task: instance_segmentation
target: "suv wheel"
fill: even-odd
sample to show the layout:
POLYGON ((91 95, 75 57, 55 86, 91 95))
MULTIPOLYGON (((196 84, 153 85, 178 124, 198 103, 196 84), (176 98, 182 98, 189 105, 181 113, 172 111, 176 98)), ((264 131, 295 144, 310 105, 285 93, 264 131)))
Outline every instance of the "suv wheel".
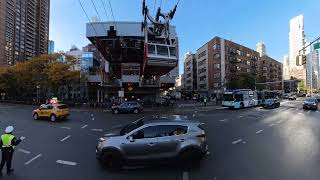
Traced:
POLYGON ((133 113, 136 114, 140 113, 139 112, 139 110, 138 109, 134 109, 133 113))
POLYGON ((34 113, 33 115, 33 119, 35 120, 39 120, 37 119, 39 118, 37 113, 34 113))
POLYGON ((119 169, 123 166, 123 162, 122 157, 120 153, 115 151, 107 151, 105 152, 104 152, 101 158, 101 161, 102 165, 108 168, 115 169, 119 169))
POLYGON ((119 113, 118 109, 114 109, 113 112, 113 114, 118 114, 119 113))
POLYGON ((50 121, 52 122, 55 122, 56 120, 56 115, 52 114, 50 117, 50 121))

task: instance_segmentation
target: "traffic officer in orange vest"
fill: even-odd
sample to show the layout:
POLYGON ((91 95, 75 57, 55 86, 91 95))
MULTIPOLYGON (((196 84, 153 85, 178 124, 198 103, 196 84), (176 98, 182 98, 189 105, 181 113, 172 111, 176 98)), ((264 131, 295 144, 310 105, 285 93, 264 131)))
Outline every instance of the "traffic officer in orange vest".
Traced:
POLYGON ((21 138, 17 139, 13 134, 13 130, 14 130, 13 126, 8 126, 5 130, 5 134, 1 135, 1 139, 0 143, 2 152, 1 167, 0 176, 2 176, 2 170, 5 164, 6 164, 7 170, 7 174, 9 174, 13 172, 15 170, 11 168, 11 164, 12 158, 14 151, 14 147, 20 143, 25 137, 22 136, 21 138))

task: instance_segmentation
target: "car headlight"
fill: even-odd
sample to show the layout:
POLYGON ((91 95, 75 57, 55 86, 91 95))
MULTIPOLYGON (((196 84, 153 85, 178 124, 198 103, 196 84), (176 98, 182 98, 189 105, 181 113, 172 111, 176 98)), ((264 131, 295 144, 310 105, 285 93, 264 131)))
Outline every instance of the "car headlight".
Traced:
POLYGON ((100 139, 99 137, 99 142, 104 142, 106 139, 102 137, 100 139))

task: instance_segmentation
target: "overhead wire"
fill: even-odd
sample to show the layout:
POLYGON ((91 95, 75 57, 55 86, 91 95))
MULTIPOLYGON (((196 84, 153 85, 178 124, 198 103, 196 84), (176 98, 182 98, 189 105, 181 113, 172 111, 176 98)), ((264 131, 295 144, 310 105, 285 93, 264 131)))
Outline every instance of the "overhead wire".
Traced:
POLYGON ((115 19, 112 7, 110 0, 108 0, 111 11, 112 16, 116 29, 117 30, 118 30, 115 19))
POLYGON ((102 20, 100 15, 93 0, 91 0, 91 1, 96 12, 98 16, 100 22, 102 20))
POLYGON ((105 13, 108 21, 110 22, 110 20, 106 9, 104 0, 101 0, 103 7, 105 13))
POLYGON ((78 0, 79 3, 86 16, 88 21, 91 25, 97 36, 98 36, 98 34, 96 30, 91 22, 89 17, 83 6, 83 3, 82 5, 81 0, 78 0))

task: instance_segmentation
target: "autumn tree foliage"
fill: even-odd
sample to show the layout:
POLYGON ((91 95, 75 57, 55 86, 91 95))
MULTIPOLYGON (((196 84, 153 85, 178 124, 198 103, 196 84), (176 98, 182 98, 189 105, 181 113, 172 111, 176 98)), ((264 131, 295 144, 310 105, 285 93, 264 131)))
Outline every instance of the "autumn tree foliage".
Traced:
POLYGON ((24 62, 18 63, 16 65, 8 67, 0 67, 0 90, 1 96, 5 96, 6 98, 18 100, 30 100, 34 97, 37 90, 40 91, 42 98, 48 98, 53 96, 57 96, 61 98, 68 97, 69 92, 78 88, 80 79, 80 71, 71 71, 71 66, 73 66, 75 62, 74 58, 69 56, 65 56, 66 62, 60 62, 56 60, 63 55, 59 54, 54 54, 52 55, 43 55, 24 62))

